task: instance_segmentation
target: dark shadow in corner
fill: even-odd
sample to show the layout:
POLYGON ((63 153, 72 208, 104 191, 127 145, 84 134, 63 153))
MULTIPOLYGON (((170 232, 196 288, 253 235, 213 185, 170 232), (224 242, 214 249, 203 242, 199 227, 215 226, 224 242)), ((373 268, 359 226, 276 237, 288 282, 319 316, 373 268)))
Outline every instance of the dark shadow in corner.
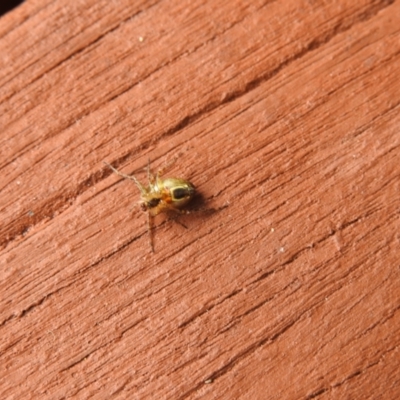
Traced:
POLYGON ((0 2, 0 16, 10 11, 16 7, 23 3, 23 0, 6 0, 0 2))

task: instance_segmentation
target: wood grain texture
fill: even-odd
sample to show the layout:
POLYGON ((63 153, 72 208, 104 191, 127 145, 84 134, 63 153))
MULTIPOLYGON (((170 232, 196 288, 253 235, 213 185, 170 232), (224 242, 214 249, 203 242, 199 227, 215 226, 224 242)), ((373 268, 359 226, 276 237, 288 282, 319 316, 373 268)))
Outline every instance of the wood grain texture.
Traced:
POLYGON ((363 1, 313 2, 304 0, 235 2, 229 1, 102 1, 31 0, 0 18, 0 220, 0 391, 5 399, 127 398, 132 399, 397 399, 400 395, 400 252, 399 248, 400 108, 400 1, 363 1), (103 160, 145 182, 148 158, 156 170, 178 155, 178 160, 166 174, 189 178, 199 190, 205 206, 216 212, 194 212, 179 219, 188 229, 161 215, 155 219, 155 255, 149 249, 146 217, 135 205, 139 195, 134 185, 110 172, 103 160))

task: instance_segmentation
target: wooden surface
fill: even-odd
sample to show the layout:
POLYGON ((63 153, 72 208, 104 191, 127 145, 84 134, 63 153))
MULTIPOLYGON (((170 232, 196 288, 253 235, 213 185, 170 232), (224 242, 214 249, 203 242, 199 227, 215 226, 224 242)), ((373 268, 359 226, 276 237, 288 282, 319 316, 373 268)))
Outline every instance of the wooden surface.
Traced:
POLYGON ((400 397, 400 252, 399 248, 400 108, 400 1, 205 1, 105 1, 29 0, 0 19, 0 218, 0 390, 3 399, 396 399, 400 397), (113 174, 104 164, 103 160, 145 182, 148 158, 156 170, 175 157, 179 158, 167 173, 192 180, 202 197, 192 205, 214 208, 216 212, 194 212, 179 219, 188 229, 160 215, 155 221, 155 255, 150 252, 145 214, 135 205, 140 196, 134 184, 113 174))

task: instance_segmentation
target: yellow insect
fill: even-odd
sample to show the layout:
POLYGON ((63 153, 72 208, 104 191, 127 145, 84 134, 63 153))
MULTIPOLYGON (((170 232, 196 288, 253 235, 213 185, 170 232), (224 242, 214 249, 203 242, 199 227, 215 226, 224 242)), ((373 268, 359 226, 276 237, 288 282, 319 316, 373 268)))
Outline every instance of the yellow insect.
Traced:
POLYGON ((147 212, 148 220, 149 241, 152 252, 154 252, 154 248, 152 236, 152 218, 160 213, 168 211, 172 211, 187 215, 190 212, 182 208, 189 203, 195 194, 195 188, 193 184, 187 180, 180 178, 161 178, 167 166, 157 172, 155 176, 151 173, 149 161, 147 169, 148 183, 146 187, 138 181, 135 176, 123 174, 106 162, 104 163, 118 175, 127 179, 133 180, 140 192, 140 199, 139 203, 141 210, 147 212))

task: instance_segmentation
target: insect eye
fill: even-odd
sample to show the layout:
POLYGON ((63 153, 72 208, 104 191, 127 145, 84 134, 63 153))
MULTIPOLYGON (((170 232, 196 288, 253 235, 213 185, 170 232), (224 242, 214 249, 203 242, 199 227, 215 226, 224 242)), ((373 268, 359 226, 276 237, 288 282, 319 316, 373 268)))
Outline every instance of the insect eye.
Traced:
POLYGON ((186 198, 188 195, 187 190, 184 188, 177 188, 172 191, 173 197, 176 200, 180 200, 186 198))

